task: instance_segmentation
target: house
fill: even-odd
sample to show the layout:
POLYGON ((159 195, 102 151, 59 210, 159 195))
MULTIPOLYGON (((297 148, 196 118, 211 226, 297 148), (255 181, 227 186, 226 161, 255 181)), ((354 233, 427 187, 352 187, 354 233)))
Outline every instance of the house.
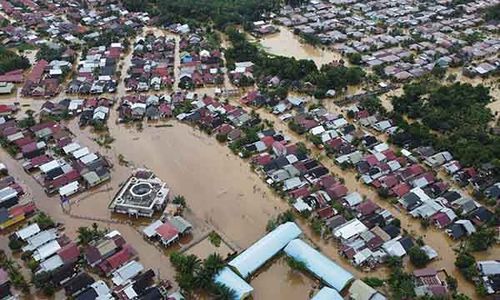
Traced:
POLYGON ((383 300, 387 299, 386 297, 376 290, 368 285, 360 279, 356 279, 352 284, 349 289, 349 299, 354 300, 383 300))
POLYGON ((178 232, 180 236, 182 236, 189 233, 192 229, 192 225, 182 217, 180 216, 175 216, 171 217, 168 217, 167 220, 175 227, 178 232))
POLYGON ((468 236, 476 232, 476 230, 474 226, 470 220, 462 219, 463 220, 458 220, 453 223, 450 227, 446 229, 446 231, 451 238, 455 239, 459 239, 463 237, 464 236, 468 236))
POLYGON ((481 261, 477 262, 477 268, 481 277, 480 277, 482 282, 486 288, 488 294, 495 294, 500 292, 500 279, 499 281, 500 273, 500 261, 496 260, 491 260, 487 261, 481 261))
POLYGON ((89 286, 95 282, 95 281, 91 276, 86 273, 81 272, 83 273, 80 273, 76 276, 72 278, 65 283, 63 285, 65 292, 66 296, 71 297, 78 295, 79 293, 83 291, 89 286))
POLYGON ((91 242, 84 250, 84 257, 89 265, 92 267, 96 266, 103 260, 112 255, 116 252, 124 245, 125 245, 125 241, 118 231, 112 231, 104 236, 101 240, 91 242))
POLYGON ((144 270, 144 269, 143 265, 138 262, 134 260, 133 260, 123 266, 112 273, 112 281, 115 285, 119 286, 124 284, 144 270))
POLYGON ((157 228, 155 230, 157 234, 160 238, 162 244, 166 247, 170 246, 173 243, 179 238, 179 232, 175 226, 171 223, 167 221, 161 225, 157 228))
POLYGON ((422 269, 416 270, 413 273, 415 284, 415 294, 419 297, 427 296, 436 297, 446 297, 448 293, 448 289, 445 281, 440 279, 436 270, 431 268, 422 269))
POLYGON ((341 225, 335 229, 333 233, 335 237, 344 240, 348 240, 352 238, 357 236, 368 229, 362 222, 355 218, 351 220, 346 223, 341 225))

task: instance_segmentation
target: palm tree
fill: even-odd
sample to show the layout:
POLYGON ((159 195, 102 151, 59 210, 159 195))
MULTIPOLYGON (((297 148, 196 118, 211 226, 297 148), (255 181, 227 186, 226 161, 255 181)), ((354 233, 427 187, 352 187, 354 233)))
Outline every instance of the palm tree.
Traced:
POLYGON ((237 298, 237 295, 235 291, 225 285, 221 284, 216 284, 214 293, 215 299, 220 300, 233 300, 237 298))
POLYGON ((204 260, 203 265, 204 269, 206 269, 211 274, 214 276, 225 266, 224 262, 221 256, 217 253, 212 253, 204 260))
POLYGON ((222 258, 219 254, 213 253, 208 256, 203 262, 203 264, 200 268, 196 274, 197 287, 205 290, 210 288, 213 284, 214 278, 219 271, 225 266, 224 262, 222 258))
POLYGON ((77 231, 78 237, 78 244, 81 245, 87 245, 92 241, 94 236, 91 230, 88 229, 90 228, 84 227, 79 227, 77 231))

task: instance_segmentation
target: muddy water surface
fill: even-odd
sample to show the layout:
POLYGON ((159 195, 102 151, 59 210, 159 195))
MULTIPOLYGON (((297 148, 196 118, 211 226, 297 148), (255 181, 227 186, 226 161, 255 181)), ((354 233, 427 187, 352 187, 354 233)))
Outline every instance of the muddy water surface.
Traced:
POLYGON ((338 53, 328 49, 323 49, 307 44, 301 42, 299 37, 287 28, 285 27, 280 27, 280 31, 277 33, 265 36, 260 39, 260 43, 266 51, 272 54, 293 57, 297 59, 311 59, 319 66, 330 63, 334 61, 342 60, 342 56, 338 53))

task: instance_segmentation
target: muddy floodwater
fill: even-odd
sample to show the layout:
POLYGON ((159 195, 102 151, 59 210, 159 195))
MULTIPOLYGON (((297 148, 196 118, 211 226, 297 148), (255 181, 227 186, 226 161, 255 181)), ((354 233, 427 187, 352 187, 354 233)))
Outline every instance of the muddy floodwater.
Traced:
POLYGON ((285 27, 280 27, 280 31, 276 33, 262 37, 260 43, 266 51, 272 54, 293 57, 297 59, 311 59, 319 66, 330 63, 334 61, 342 60, 342 56, 338 53, 328 49, 324 49, 307 44, 300 41, 300 38, 287 28, 285 27))
POLYGON ((285 256, 278 257, 264 266, 251 281, 250 284, 254 289, 253 296, 254 299, 302 299, 300 300, 309 299, 315 287, 319 286, 319 282, 308 275, 302 272, 290 269, 286 261, 285 256))

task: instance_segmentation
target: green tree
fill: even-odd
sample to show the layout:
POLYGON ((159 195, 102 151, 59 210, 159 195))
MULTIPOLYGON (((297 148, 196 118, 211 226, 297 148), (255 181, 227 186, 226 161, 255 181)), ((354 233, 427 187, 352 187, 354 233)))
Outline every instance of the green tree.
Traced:
POLYGON ((176 195, 178 196, 175 196, 172 202, 174 204, 179 205, 183 207, 186 207, 186 201, 185 197, 181 195, 176 195))
POLYGON ((78 237, 78 244, 83 246, 87 245, 92 241, 101 239, 106 234, 106 230, 101 230, 96 223, 93 223, 91 227, 79 227, 77 231, 78 237))
POLYGON ((34 219, 33 221, 38 224, 38 225, 42 230, 46 230, 46 229, 55 227, 55 223, 50 216, 42 212, 40 212, 34 219))
POLYGON ((237 298, 237 295, 235 291, 225 285, 221 284, 216 284, 215 288, 215 292, 214 292, 216 299, 221 300, 232 300, 237 298))
POLYGON ((409 253, 410 260, 414 266, 418 268, 422 268, 426 266, 430 261, 429 257, 428 256, 424 250, 417 246, 413 246, 409 251, 408 255, 409 253))

